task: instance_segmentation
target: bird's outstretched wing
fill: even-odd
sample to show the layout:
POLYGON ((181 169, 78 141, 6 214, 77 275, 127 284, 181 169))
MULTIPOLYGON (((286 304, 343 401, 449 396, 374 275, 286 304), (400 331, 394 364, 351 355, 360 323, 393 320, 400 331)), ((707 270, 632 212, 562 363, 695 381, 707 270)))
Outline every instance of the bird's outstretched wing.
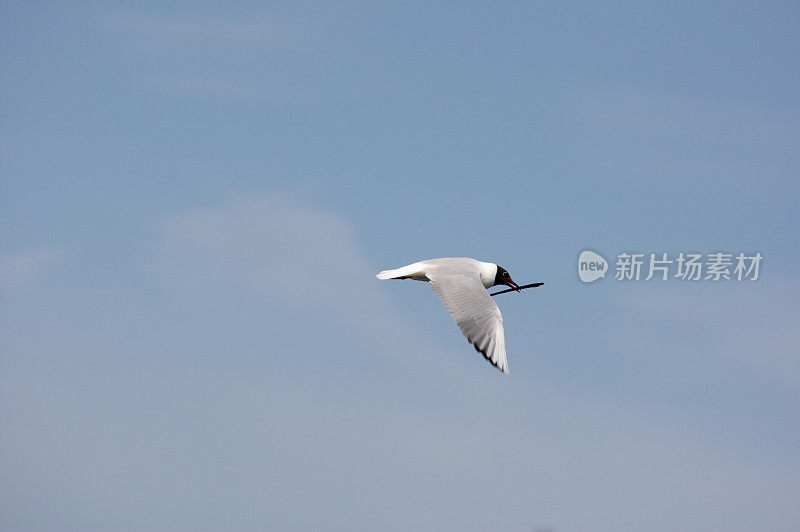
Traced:
POLYGON ((496 304, 483 285, 477 272, 458 272, 433 270, 428 273, 430 284, 445 306, 451 316, 467 339, 483 356, 504 373, 509 374, 502 316, 496 304))

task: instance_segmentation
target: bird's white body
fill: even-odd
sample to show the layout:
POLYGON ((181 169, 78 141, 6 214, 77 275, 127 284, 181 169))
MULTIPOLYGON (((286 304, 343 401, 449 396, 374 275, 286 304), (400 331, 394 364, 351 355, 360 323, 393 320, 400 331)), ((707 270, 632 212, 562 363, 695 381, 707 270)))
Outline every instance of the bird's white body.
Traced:
POLYGON ((438 270, 451 270, 468 271, 474 269, 478 272, 482 283, 485 288, 493 287, 497 271, 497 264, 483 262, 470 258, 438 258, 417 262, 397 269, 381 271, 376 277, 381 280, 390 279, 402 279, 406 278, 419 281, 430 281, 426 273, 438 270))
POLYGON ((409 279, 429 282, 468 341, 488 360, 504 373, 508 374, 508 366, 502 316, 496 304, 486 289, 495 285, 499 267, 493 263, 482 262, 471 258, 440 258, 417 262, 397 269, 383 271, 377 274, 377 279, 409 279))

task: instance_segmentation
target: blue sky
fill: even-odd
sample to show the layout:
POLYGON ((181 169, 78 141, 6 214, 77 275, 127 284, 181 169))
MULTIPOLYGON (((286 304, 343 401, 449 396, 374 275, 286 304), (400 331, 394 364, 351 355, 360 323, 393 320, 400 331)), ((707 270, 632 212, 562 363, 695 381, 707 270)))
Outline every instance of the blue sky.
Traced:
POLYGON ((791 3, 566 4, 562 3, 224 3, 1 3, 0 8, 0 436, 0 524, 3 529, 544 530, 796 530, 800 525, 800 357, 799 209, 800 10, 791 3), (499 263, 520 283, 545 281, 544 288, 499 297, 510 353, 511 378, 493 369, 465 342, 432 291, 422 283, 376 281, 376 271, 439 256, 468 256, 499 263), (576 258, 587 247, 613 261, 619 252, 760 252, 765 258, 757 282, 579 282, 576 258))

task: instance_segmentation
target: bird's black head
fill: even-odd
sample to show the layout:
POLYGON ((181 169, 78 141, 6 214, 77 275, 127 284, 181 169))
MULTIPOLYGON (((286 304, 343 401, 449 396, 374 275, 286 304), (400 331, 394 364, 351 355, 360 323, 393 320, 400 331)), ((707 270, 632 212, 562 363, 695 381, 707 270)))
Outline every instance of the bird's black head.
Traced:
POLYGON ((494 285, 506 285, 518 291, 520 290, 518 285, 512 280, 508 272, 501 266, 497 266, 496 276, 494 281, 494 285))

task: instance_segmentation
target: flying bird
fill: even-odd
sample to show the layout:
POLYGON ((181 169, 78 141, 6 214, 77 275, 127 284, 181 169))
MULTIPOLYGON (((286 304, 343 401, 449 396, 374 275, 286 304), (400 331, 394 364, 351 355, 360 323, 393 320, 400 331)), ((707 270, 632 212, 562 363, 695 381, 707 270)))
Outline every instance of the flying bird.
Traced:
POLYGON ((489 361, 500 370, 509 374, 502 315, 487 289, 497 285, 506 285, 519 292, 520 288, 511 278, 508 272, 497 264, 478 261, 471 258, 438 258, 414 263, 397 269, 382 271, 375 276, 379 279, 410 279, 420 281, 428 281, 467 340, 489 361))

